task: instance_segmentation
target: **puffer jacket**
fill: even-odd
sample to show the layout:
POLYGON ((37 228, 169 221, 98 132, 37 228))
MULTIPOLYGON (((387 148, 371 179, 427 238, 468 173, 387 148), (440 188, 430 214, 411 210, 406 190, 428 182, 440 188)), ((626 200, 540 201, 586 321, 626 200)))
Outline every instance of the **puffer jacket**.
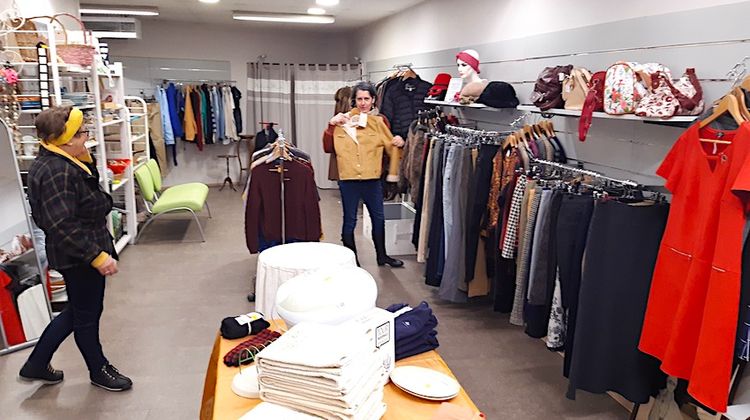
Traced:
POLYGON ((430 108, 430 105, 423 103, 432 84, 417 78, 409 78, 405 80, 397 79, 389 81, 385 91, 382 106, 379 111, 387 117, 391 124, 391 130, 394 135, 398 135, 405 139, 407 138, 409 126, 417 117, 419 111, 430 108))

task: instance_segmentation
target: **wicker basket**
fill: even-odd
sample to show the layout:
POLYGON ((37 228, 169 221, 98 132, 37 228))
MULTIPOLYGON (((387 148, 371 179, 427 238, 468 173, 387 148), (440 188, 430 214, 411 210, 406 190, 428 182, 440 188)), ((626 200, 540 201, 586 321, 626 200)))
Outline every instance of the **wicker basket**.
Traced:
POLYGON ((56 44, 57 55, 64 63, 78 65, 87 67, 92 65, 96 51, 93 45, 92 35, 86 30, 82 21, 73 15, 66 13, 62 13, 52 16, 52 20, 56 21, 61 25, 64 36, 64 43, 60 43, 56 44), (57 17, 66 16, 76 20, 80 26, 84 39, 84 44, 74 44, 68 43, 68 35, 67 30, 57 17))
POLYGON ((6 37, 7 44, 25 48, 19 49, 18 52, 23 60, 27 62, 36 62, 38 58, 35 46, 40 42, 47 43, 47 38, 40 33, 36 32, 37 28, 33 20, 27 19, 22 22, 18 19, 8 21, 8 25, 17 30, 10 31, 6 37), (29 47, 35 47, 30 49, 25 49, 29 47))

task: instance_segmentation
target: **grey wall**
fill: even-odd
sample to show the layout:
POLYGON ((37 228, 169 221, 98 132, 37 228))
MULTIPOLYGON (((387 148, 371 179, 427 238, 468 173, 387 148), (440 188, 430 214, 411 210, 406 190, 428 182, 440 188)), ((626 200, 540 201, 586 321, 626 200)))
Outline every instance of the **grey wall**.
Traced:
MULTIPOLYGON (((603 70, 616 61, 659 62, 669 67, 677 78, 687 67, 696 67, 708 100, 716 99, 728 90, 731 83, 726 81, 726 72, 738 61, 750 53, 750 28, 744 18, 750 14, 750 2, 734 4, 632 19, 489 43, 467 45, 426 53, 394 57, 366 62, 366 69, 373 81, 382 78, 394 63, 411 62, 423 78, 431 81, 438 72, 456 73, 454 55, 463 48, 473 48, 480 52, 482 77, 492 80, 504 80, 514 85, 521 103, 527 103, 537 75, 545 66, 571 64, 595 70, 603 70)), ((639 122, 596 119, 585 144, 577 141, 577 118, 555 117, 554 122, 571 155, 606 166, 590 166, 613 175, 637 180, 649 184, 662 183, 653 173, 682 129, 651 125, 639 122), (607 167, 612 166, 626 171, 617 171, 607 167)), ((507 129, 507 123, 519 116, 519 112, 495 112, 484 110, 461 110, 464 119, 476 121, 481 128, 507 129)), ((471 12, 465 12, 463 22, 467 19, 471 12)))

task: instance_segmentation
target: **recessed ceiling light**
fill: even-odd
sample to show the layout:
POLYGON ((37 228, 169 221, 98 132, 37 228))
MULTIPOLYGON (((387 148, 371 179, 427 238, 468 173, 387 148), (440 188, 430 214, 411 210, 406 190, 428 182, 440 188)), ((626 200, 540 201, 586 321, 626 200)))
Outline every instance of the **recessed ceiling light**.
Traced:
POLYGON ((307 9, 307 13, 311 15, 325 15, 326 12, 325 9, 316 7, 312 7, 307 9))
POLYGON ((237 20, 266 22, 289 23, 324 24, 331 24, 335 22, 334 16, 328 15, 313 15, 301 14, 279 13, 255 12, 247 12, 235 11, 233 14, 233 19, 237 20))
POLYGON ((199 0, 200 2, 210 4, 214 4, 219 2, 221 0, 199 0))
POLYGON ((316 0, 316 4, 320 5, 321 6, 326 6, 330 7, 331 6, 335 6, 339 4, 339 0, 316 0))
POLYGON ((116 15, 137 16, 159 16, 159 8, 146 6, 134 6, 130 7, 126 6, 115 6, 83 4, 80 7, 79 12, 82 14, 116 15))

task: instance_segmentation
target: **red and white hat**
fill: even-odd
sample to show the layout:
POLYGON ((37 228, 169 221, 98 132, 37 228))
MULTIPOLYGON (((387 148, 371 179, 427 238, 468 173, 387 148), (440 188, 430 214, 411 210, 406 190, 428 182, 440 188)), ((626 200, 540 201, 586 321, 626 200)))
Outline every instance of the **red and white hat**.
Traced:
POLYGON ((479 74, 480 73, 479 64, 480 64, 479 59, 479 55, 477 51, 469 49, 470 50, 465 50, 460 52, 456 55, 456 59, 462 61, 467 64, 479 74))

